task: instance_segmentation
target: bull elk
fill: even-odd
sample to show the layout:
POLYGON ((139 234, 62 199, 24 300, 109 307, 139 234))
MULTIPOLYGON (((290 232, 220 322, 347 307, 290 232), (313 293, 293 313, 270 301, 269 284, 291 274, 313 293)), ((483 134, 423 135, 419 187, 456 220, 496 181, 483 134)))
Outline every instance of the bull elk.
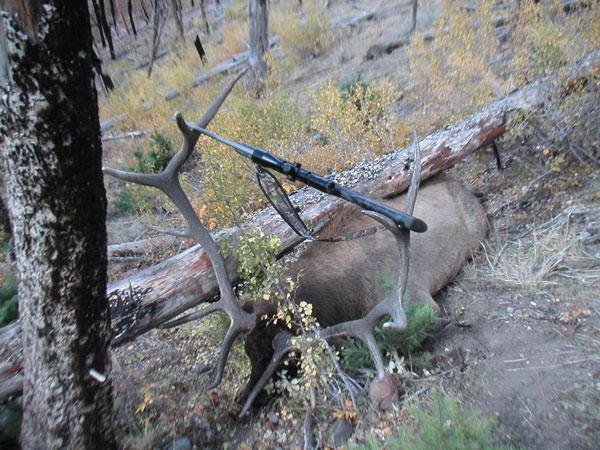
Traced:
MULTIPOLYGON (((382 356, 372 332, 384 316, 392 317, 384 326, 401 333, 406 327, 406 317, 402 305, 402 299, 427 302, 439 310, 432 297, 456 275, 465 261, 479 246, 486 232, 485 214, 474 196, 459 184, 440 177, 424 185, 415 204, 420 175, 419 153, 415 151, 415 164, 411 185, 407 194, 387 203, 396 209, 405 201, 405 213, 423 218, 429 227, 429 231, 414 238, 410 246, 410 231, 400 227, 383 215, 367 211, 364 215, 355 213, 337 219, 327 227, 330 234, 359 230, 368 227, 376 220, 385 226, 385 231, 360 239, 335 243, 316 242, 310 243, 291 272, 300 275, 300 282, 294 300, 312 303, 316 317, 323 328, 317 331, 320 338, 328 339, 349 336, 361 339, 367 345, 377 371, 377 377, 371 384, 371 399, 375 405, 381 406, 394 396, 394 386, 386 372, 382 356), (396 268, 395 287, 387 297, 379 278, 396 268)), ((209 389, 216 387, 221 381, 229 352, 236 337, 241 333, 247 333, 246 349, 252 364, 251 377, 244 390, 245 402, 240 415, 244 414, 287 354, 296 349, 288 332, 264 323, 261 315, 274 311, 276 305, 261 300, 239 305, 226 270, 219 248, 197 216, 179 182, 181 168, 193 151, 201 133, 185 122, 178 112, 174 118, 183 137, 183 145, 161 174, 133 173, 105 167, 105 173, 125 181, 156 187, 164 192, 181 212, 187 223, 187 229, 180 234, 193 239, 203 247, 213 266, 220 292, 220 299, 199 311, 161 326, 168 327, 202 318, 218 310, 225 312, 231 320, 209 389)), ((231 80, 195 125, 204 129, 214 116, 242 72, 231 80)))
MULTIPOLYGON (((432 297, 455 277, 464 263, 479 247, 487 231, 487 221, 483 209, 475 196, 462 185, 439 174, 420 188, 413 214, 427 223, 429 229, 424 234, 411 234, 409 259, 400 257, 404 252, 404 238, 388 232, 382 232, 358 239, 338 242, 310 242, 291 269, 291 277, 299 280, 293 301, 311 303, 317 320, 322 327, 321 337, 354 336, 361 338, 362 327, 366 326, 365 334, 378 324, 378 320, 368 320, 369 316, 386 296, 387 285, 381 281, 390 272, 396 269, 398 274, 393 292, 393 302, 428 303, 439 313, 440 309, 432 297), (404 279, 407 286, 402 296, 404 279)), ((245 347, 252 364, 251 376, 242 396, 251 400, 257 395, 255 387, 264 373, 272 373, 267 368, 274 352, 272 343, 278 332, 283 333, 284 327, 267 326, 264 320, 246 338, 245 347)), ((373 227, 377 222, 354 209, 348 215, 334 218, 322 233, 326 235, 344 235, 373 227)), ((259 317, 275 315, 277 305, 260 300, 243 304, 244 309, 259 317)), ((370 390, 380 392, 371 396, 374 403, 380 405, 385 402, 387 389, 375 383, 370 390)), ((405 204, 407 195, 402 195, 383 203, 399 210, 405 204)), ((377 364, 378 352, 373 348, 371 352, 377 364)))

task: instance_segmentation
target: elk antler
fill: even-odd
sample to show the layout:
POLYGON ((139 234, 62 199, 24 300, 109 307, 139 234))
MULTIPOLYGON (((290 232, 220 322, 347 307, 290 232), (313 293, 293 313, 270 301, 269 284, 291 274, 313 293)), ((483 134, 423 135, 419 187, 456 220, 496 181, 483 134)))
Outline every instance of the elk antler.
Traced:
MULTIPOLYGON (((373 330, 382 318, 389 315, 392 320, 385 323, 383 327, 399 332, 404 331, 408 325, 402 302, 407 283, 409 266, 410 230, 401 228, 388 218, 375 212, 362 211, 367 215, 381 222, 395 237, 399 253, 398 268, 396 272, 393 292, 374 307, 364 318, 334 325, 318 331, 318 339, 328 339, 344 336, 348 336, 360 339, 367 345, 377 371, 377 378, 372 382, 371 391, 373 393, 373 386, 378 383, 384 383, 386 372, 383 357, 374 337, 373 330)), ((239 415, 245 415, 256 397, 260 393, 283 359, 289 352, 300 352, 299 348, 292 343, 292 335, 287 332, 279 332, 273 340, 274 353, 269 364, 248 396, 239 415)), ((412 215, 420 182, 421 168, 418 140, 415 136, 413 173, 405 204, 405 214, 412 215)))
MULTIPOLYGON (((234 341, 238 334, 254 329, 256 319, 254 315, 246 312, 241 308, 233 291, 226 269, 226 265, 217 245, 208 231, 201 222, 190 203, 179 182, 179 173, 183 165, 192 153, 200 133, 189 128, 180 113, 176 113, 174 119, 183 136, 182 148, 175 154, 163 172, 156 174, 134 173, 106 167, 102 169, 106 174, 125 181, 154 187, 163 191, 183 215, 187 223, 187 228, 183 234, 195 240, 203 249, 211 261, 216 277, 220 292, 220 300, 195 313, 174 321, 161 325, 161 328, 172 327, 193 320, 201 318, 218 310, 224 311, 230 317, 230 325, 224 340, 214 379, 209 388, 213 388, 221 381, 229 352, 234 341)), ((235 84, 247 69, 243 69, 222 90, 202 117, 198 120, 197 125, 203 128, 208 125, 235 84)))

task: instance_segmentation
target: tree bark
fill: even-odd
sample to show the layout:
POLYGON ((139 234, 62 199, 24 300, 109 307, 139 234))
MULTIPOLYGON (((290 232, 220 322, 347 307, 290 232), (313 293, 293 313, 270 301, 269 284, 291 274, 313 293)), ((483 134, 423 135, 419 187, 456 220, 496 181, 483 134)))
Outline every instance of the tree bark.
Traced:
POLYGON ((102 178, 97 97, 92 75, 92 40, 87 2, 38 1, 18 1, 2 2, 0 40, 10 65, 0 68, 0 142, 4 181, 8 192, 8 207, 12 224, 19 281, 19 309, 22 326, 24 414, 22 426, 22 448, 116 448, 112 427, 112 396, 109 366, 110 315, 106 295, 106 201, 102 178))
POLYGON ((249 36, 250 40, 249 59, 250 70, 246 76, 246 86, 258 96, 265 86, 267 78, 267 65, 263 55, 269 50, 268 35, 268 0, 250 0, 249 11, 249 36))

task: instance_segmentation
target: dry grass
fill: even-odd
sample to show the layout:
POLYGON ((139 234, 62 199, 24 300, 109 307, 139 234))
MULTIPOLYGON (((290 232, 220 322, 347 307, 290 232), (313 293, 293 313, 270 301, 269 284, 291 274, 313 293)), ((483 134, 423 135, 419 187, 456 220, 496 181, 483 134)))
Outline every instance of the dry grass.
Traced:
POLYGON ((317 56, 329 48, 333 41, 333 33, 329 26, 329 19, 327 10, 323 8, 321 2, 314 0, 306 0, 300 7, 294 4, 281 2, 270 11, 270 26, 275 34, 279 36, 284 50, 291 53, 298 59, 317 56))
POLYGON ((240 22, 238 21, 232 21, 224 24, 221 28, 222 42, 219 48, 219 54, 225 59, 233 56, 243 51, 247 50, 249 41, 248 34, 248 25, 247 21, 240 22))
MULTIPOLYGON (((478 266, 472 264, 468 277, 474 279, 483 279, 495 286, 530 290, 547 285, 557 285, 565 282, 561 278, 575 278, 580 282, 596 283, 600 281, 600 270, 595 257, 586 250, 585 230, 579 230, 571 224, 580 214, 580 208, 571 206, 548 221, 538 225, 534 225, 513 238, 496 234, 487 240, 483 249, 483 257, 486 263, 478 266)), ((600 212, 594 211, 600 217, 600 212)))

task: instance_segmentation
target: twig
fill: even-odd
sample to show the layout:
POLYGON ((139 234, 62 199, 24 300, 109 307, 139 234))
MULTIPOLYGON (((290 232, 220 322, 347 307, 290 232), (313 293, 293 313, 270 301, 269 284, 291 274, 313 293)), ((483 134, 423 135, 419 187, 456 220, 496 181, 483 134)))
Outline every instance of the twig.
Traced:
POLYGON ((126 139, 134 139, 140 137, 141 137, 145 134, 141 131, 137 130, 133 131, 117 134, 104 135, 101 137, 102 141, 108 141, 126 139))
POLYGON ((566 363, 557 364, 546 366, 530 366, 518 368, 504 369, 509 372, 513 372, 523 370, 534 370, 551 369, 555 369, 571 365, 583 363, 587 362, 591 362, 600 361, 600 356, 596 357, 590 357, 572 361, 564 362, 566 363))
MULTIPOLYGON (((344 371, 339 364, 337 359, 333 350, 325 338, 320 338, 320 340, 324 345, 333 363, 337 373, 350 395, 353 407, 356 411, 357 407, 354 395, 354 389, 356 389, 357 383, 348 375, 344 371)), ((313 331, 317 332, 317 331, 313 326, 313 331)))
POLYGON ((312 449, 312 430, 311 432, 312 424, 312 414, 311 410, 307 410, 305 415, 304 422, 303 430, 304 436, 304 450, 308 450, 312 449))
POLYGON ((442 392, 445 397, 448 397, 448 395, 443 385, 443 380, 440 380, 439 383, 438 382, 440 388, 442 392))
POLYGON ((408 402, 422 393, 428 390, 429 388, 429 386, 424 386, 413 393, 403 400, 403 402, 408 402))

